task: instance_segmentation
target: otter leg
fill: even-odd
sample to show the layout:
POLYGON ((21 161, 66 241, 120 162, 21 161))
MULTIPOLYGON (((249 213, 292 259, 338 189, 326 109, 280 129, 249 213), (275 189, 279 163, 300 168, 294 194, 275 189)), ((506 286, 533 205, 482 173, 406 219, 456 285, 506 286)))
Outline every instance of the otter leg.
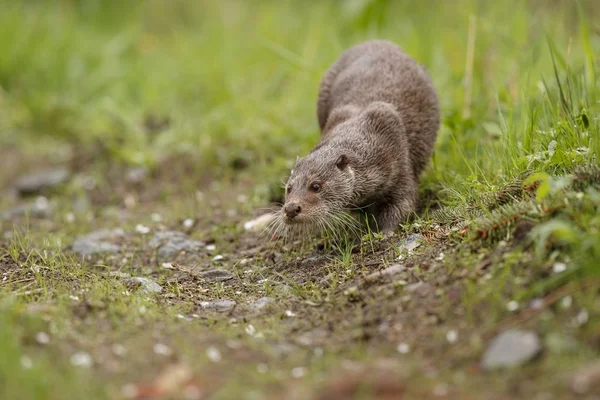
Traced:
POLYGON ((414 209, 414 199, 410 199, 404 198, 404 199, 393 201, 379 205, 374 215, 377 225, 379 231, 385 235, 393 234, 400 223, 405 221, 414 209))

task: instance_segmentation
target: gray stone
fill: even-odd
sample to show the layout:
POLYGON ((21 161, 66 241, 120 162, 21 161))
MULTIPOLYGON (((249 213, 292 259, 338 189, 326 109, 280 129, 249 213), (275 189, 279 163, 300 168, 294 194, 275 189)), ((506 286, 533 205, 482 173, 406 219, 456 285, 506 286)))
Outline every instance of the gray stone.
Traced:
POLYGON ((386 277, 391 278, 405 271, 406 271, 406 267, 400 264, 396 264, 391 266, 380 271, 377 271, 370 274, 364 279, 369 280, 375 280, 381 277, 386 277))
POLYGON ((532 332, 515 329, 511 329, 503 332, 496 336, 488 347, 483 356, 482 361, 482 366, 486 369, 491 369, 512 367, 521 365, 537 356, 542 349, 541 343, 536 333, 532 332))
POLYGON ((423 236, 419 234, 412 234, 407 237, 399 242, 398 245, 398 250, 402 252, 402 251, 406 251, 410 253, 415 249, 421 245, 421 241, 423 238, 423 236))
POLYGON ((152 280, 148 278, 142 277, 134 277, 126 279, 125 284, 134 288, 135 288, 143 293, 148 294, 160 293, 163 289, 161 285, 152 280))
POLYGON ((152 239, 148 243, 150 247, 158 249, 157 253, 159 258, 164 259, 175 256, 183 251, 190 251, 197 250, 205 246, 204 242, 191 239, 187 234, 177 231, 161 231, 155 233, 152 239))
POLYGON ((405 287, 406 292, 415 294, 422 297, 427 297, 433 295, 435 292, 435 287, 431 284, 427 282, 421 282, 423 281, 410 284, 405 287))
POLYGON ((124 237, 124 231, 121 229, 107 230, 109 229, 103 229, 79 237, 73 242, 72 249, 74 252, 84 256, 105 253, 116 253, 121 250, 121 246, 110 241, 124 237))
POLYGON ((10 219, 25 215, 27 215, 38 218, 46 218, 50 216, 52 209, 51 205, 46 197, 40 195, 35 201, 28 204, 18 206, 14 208, 1 212, 0 213, 0 219, 10 219))
POLYGON ((276 356, 283 356, 291 354, 297 351, 298 347, 291 343, 285 342, 278 342, 280 343, 275 343, 271 345, 271 349, 272 349, 276 356))
POLYGON ((249 304, 248 308, 254 311, 259 311, 263 309, 275 301, 275 299, 270 297, 261 297, 254 302, 250 304, 249 304))
POLYGON ((218 282, 230 280, 234 277, 233 273, 227 270, 221 269, 215 269, 202 272, 197 276, 204 279, 209 282, 218 282))
POLYGON ((66 182, 70 175, 69 169, 62 167, 40 171, 27 175, 21 176, 16 183, 16 187, 21 195, 28 195, 37 194, 46 190, 51 189, 66 182))
POLYGON ((227 312, 232 310, 236 306, 236 302, 232 300, 218 300, 214 301, 203 301, 198 303, 203 309, 211 311, 222 312, 227 312))
POLYGON ((134 167, 127 170, 125 175, 125 179, 127 183, 132 184, 138 184, 143 182, 147 177, 149 173, 149 168, 142 166, 134 167))
POLYGON ((131 276, 130 274, 119 271, 110 271, 108 274, 109 277, 120 278, 130 278, 131 276))

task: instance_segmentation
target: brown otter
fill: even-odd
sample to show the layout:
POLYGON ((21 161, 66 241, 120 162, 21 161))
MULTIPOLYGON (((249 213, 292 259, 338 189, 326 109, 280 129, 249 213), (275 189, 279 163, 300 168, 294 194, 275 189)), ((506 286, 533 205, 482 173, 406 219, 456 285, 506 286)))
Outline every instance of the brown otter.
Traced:
POLYGON ((374 216, 377 230, 390 234, 414 209, 419 175, 427 164, 431 156, 440 121, 437 95, 431 80, 425 70, 393 43, 379 39, 359 44, 345 51, 326 73, 321 82, 317 105, 318 120, 321 131, 321 140, 308 155, 297 160, 285 187, 285 203, 279 214, 278 225, 285 230, 311 227, 327 229, 339 222, 348 222, 346 210, 360 208, 374 216))

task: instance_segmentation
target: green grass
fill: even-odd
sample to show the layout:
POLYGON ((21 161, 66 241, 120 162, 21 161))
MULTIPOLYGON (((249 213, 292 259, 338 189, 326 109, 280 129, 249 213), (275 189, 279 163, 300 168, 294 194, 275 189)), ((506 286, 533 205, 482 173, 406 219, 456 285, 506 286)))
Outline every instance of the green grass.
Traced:
POLYGON ((419 365, 441 351, 448 355, 439 378, 468 394, 512 393, 510 387, 521 387, 518 397, 531 398, 542 390, 568 391, 568 386, 543 377, 568 373, 598 356, 600 227, 600 67, 600 7, 593 1, 390 1, 382 0, 316 1, 119 1, 65 0, 52 2, 0 0, 0 207, 9 208, 24 201, 8 195, 16 175, 49 164, 71 164, 77 176, 49 197, 55 209, 49 217, 0 220, 0 240, 0 307, 0 397, 13 399, 62 398, 104 398, 116 396, 124 383, 153 381, 170 359, 152 353, 156 342, 166 342, 203 379, 203 387, 220 398, 263 398, 268 393, 293 393, 300 399, 315 393, 350 359, 367 366, 393 353, 397 342, 407 341, 415 350, 393 371, 408 379, 407 392, 418 397, 438 381, 424 377, 419 365), (440 96, 442 120, 433 160, 420 182, 425 211, 399 233, 419 233, 428 238, 413 255, 401 254, 410 268, 397 282, 362 285, 362 276, 397 263, 398 250, 385 248, 378 235, 368 232, 356 253, 350 237, 321 252, 249 238, 239 225, 276 195, 295 157, 306 153, 317 142, 316 101, 319 82, 326 68, 350 45, 373 37, 393 40, 428 69, 440 96), (134 231, 137 224, 183 230, 181 222, 192 216, 198 221, 189 231, 194 238, 215 240, 216 252, 182 259, 184 268, 203 270, 220 266, 235 271, 235 282, 208 284, 162 268, 141 234, 128 235, 123 253, 94 260, 77 259, 67 247, 77 235, 103 227, 134 231), (454 378, 479 358, 489 334, 512 324, 534 329, 546 338, 557 333, 574 338, 576 351, 550 353, 545 359, 520 371, 478 376, 457 385, 454 378), (205 315, 198 308, 198 301, 234 298, 242 306, 264 295, 277 299, 268 315, 205 315), (330 351, 316 358, 314 345, 295 349, 288 358, 278 356, 271 346, 325 326, 334 333, 321 345, 330 351), (144 296, 105 274, 116 269, 153 278, 166 288, 161 296, 144 296), (134 164, 150 167, 150 179, 140 189, 122 182, 123 171, 134 164), (430 282, 448 303, 440 305, 429 297, 412 301, 408 284, 430 282), (544 311, 529 317, 506 311, 506 303, 516 300, 523 310, 533 298, 547 300, 544 311), (97 362, 93 370, 70 365, 70 357, 81 349, 90 353, 97 362), (374 327, 383 322, 403 321, 404 329, 383 339, 374 327), (209 362, 204 351, 211 344, 222 349, 224 363, 209 362), (445 331, 459 328, 462 342, 453 348, 444 343, 445 331), (418 311, 419 301, 441 320, 434 328, 418 311), (130 350, 126 358, 110 354, 112 345, 123 344, 130 350), (41 345, 34 339, 38 331, 51 333, 51 344, 41 345), (303 378, 290 378, 290 371, 301 365, 309 371, 303 378), (572 321, 585 310, 590 320, 578 327, 572 321), (249 358, 224 342, 238 339, 249 358), (248 323, 264 334, 264 340, 247 334, 248 323), (528 238, 518 238, 518 228, 530 224, 528 238), (458 302, 450 299, 455 282, 461 289, 458 302), (568 266, 564 273, 551 272, 557 261, 568 266), (571 295, 572 307, 560 308, 563 297, 571 295), (521 371, 532 380, 532 386, 522 386, 521 371), (228 256, 221 264, 211 260, 220 252, 228 256), (163 222, 152 222, 150 213, 160 212, 163 222), (190 324, 178 318, 200 313, 190 324), (89 176, 97 183, 93 190, 85 188, 89 176), (257 372, 257 365, 269 364, 269 371, 257 372), (72 211, 75 223, 65 222, 72 211))

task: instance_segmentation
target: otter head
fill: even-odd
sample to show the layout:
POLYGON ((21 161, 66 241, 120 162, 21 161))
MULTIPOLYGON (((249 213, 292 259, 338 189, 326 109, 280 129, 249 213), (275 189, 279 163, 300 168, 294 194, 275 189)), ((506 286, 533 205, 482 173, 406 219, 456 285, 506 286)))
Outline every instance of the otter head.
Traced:
POLYGON ((285 202, 281 211, 281 218, 286 225, 322 226, 331 220, 331 216, 341 212, 352 200, 355 182, 354 173, 349 156, 341 150, 330 147, 326 143, 322 143, 305 157, 298 159, 285 186, 285 202))

